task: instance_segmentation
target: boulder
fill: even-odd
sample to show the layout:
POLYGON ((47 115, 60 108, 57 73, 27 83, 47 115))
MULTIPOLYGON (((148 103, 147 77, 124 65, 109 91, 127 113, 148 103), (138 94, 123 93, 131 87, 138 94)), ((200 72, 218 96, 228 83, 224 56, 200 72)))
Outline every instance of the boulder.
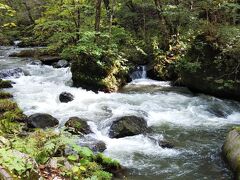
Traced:
POLYGON ((53 63, 57 63, 60 59, 61 61, 61 57, 57 56, 42 56, 39 58, 42 63, 46 65, 53 65, 53 63))
POLYGON ((67 103, 73 100, 74 98, 74 97, 71 93, 65 92, 64 92, 60 94, 59 98, 60 102, 65 103, 67 103))
POLYGON ((42 61, 38 60, 34 60, 30 62, 30 65, 42 65, 42 61))
POLYGON ((231 131, 230 131, 227 136, 223 146, 222 149, 223 156, 224 158, 230 166, 234 173, 236 177, 236 179, 239 179, 240 177, 240 161, 239 163, 240 155, 240 135, 239 131, 240 129, 235 129, 231 131))
POLYGON ((0 73, 0 78, 5 78, 10 77, 14 76, 12 77, 18 78, 23 75, 27 75, 29 74, 22 69, 20 68, 15 68, 13 69, 1 70, 0 73))
POLYGON ((11 83, 11 81, 7 81, 0 79, 0 89, 3 88, 12 88, 13 87, 11 83))
POLYGON ((37 114, 34 114, 28 117, 27 120, 28 127, 33 128, 48 128, 57 126, 59 123, 59 121, 55 118, 52 116, 48 114, 39 113, 35 113, 37 114))
POLYGON ((69 66, 69 62, 65 60, 59 60, 58 62, 54 63, 53 62, 53 67, 56 68, 64 68, 69 66))
POLYGON ((148 129, 147 127, 147 123, 143 118, 134 116, 125 116, 127 117, 123 117, 113 122, 113 123, 110 128, 109 136, 112 138, 120 138, 128 136, 132 136, 144 133, 146 133, 148 129))
POLYGON ((106 54, 102 55, 101 57, 97 58, 93 56, 85 54, 84 55, 83 53, 78 55, 79 58, 75 59, 73 59, 71 66, 72 78, 73 86, 76 87, 81 87, 87 90, 90 90, 95 92, 102 91, 107 93, 110 92, 114 92, 118 90, 126 84, 126 78, 127 73, 123 70, 123 66, 118 64, 115 64, 115 60, 113 59, 118 59, 119 57, 110 56, 106 54))
POLYGON ((163 140, 159 140, 158 143, 159 146, 165 149, 165 148, 169 148, 170 149, 174 148, 174 145, 167 141, 163 140))
POLYGON ((67 131, 72 132, 70 133, 79 135, 83 134, 88 134, 92 133, 92 132, 89 125, 87 124, 86 120, 78 118, 79 117, 71 117, 65 124, 65 125, 67 129, 67 131))
POLYGON ((105 151, 107 149, 106 144, 102 141, 100 141, 95 139, 91 139, 85 138, 87 139, 81 139, 81 141, 79 141, 78 145, 82 146, 83 147, 87 147, 93 151, 94 152, 100 152, 100 153, 105 151))

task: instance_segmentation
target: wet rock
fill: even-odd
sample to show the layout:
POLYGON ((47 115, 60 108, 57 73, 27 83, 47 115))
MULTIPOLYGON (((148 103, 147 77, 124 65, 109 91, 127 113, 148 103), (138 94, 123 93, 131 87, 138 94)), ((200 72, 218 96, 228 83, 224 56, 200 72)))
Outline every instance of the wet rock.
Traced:
POLYGON ((53 63, 56 63, 60 60, 62 59, 58 56, 42 56, 39 58, 42 63, 46 65, 53 65, 53 63))
POLYGON ((94 152, 103 152, 107 149, 106 144, 102 141, 97 140, 95 139, 87 138, 85 139, 81 139, 81 141, 79 141, 78 145, 85 147, 87 147, 93 151, 94 152))
POLYGON ((0 79, 0 89, 3 88, 12 88, 13 87, 11 83, 11 81, 7 81, 0 79))
POLYGON ((95 152, 103 152, 107 149, 106 145, 103 141, 99 141, 95 143, 91 146, 88 147, 95 152))
MULTIPOLYGON (((235 129, 229 132, 222 148, 222 151, 224 159, 225 159, 230 166, 234 173, 235 173, 236 177, 238 177, 240 176, 240 161, 239 163, 240 155, 240 137, 239 128, 237 129, 235 129)), ((239 178, 235 178, 237 179, 239 178)))
POLYGON ((163 140, 159 140, 158 143, 159 146, 165 149, 165 148, 169 148, 170 149, 174 148, 174 145, 167 141, 163 140))
POLYGON ((10 77, 14 76, 12 77, 18 78, 23 75, 28 75, 28 73, 22 69, 20 68, 13 68, 15 69, 1 70, 0 73, 0 78, 5 78, 10 77))
POLYGON ((132 136, 147 132, 148 128, 147 127, 147 122, 142 118, 134 116, 125 116, 127 117, 123 117, 113 122, 113 123, 110 128, 109 136, 112 138, 120 138, 128 136, 132 136))
POLYGON ((174 145, 168 141, 166 140, 164 140, 157 138, 149 136, 148 137, 148 138, 156 143, 161 147, 163 148, 167 148, 171 149, 174 148, 174 145))
POLYGON ((80 135, 84 134, 88 134, 92 133, 92 132, 89 125, 87 124, 86 120, 78 118, 79 117, 71 117, 65 124, 65 125, 67 129, 67 131, 68 131, 73 134, 80 135))
POLYGON ((39 113, 35 113, 37 114, 34 114, 28 117, 27 120, 28 127, 33 128, 45 128, 54 127, 58 125, 59 123, 59 121, 55 118, 52 116, 48 114, 39 113))
POLYGON ((64 92, 60 94, 59 98, 60 102, 65 103, 69 103, 67 102, 73 101, 74 97, 71 93, 65 92, 64 92))
POLYGON ((59 60, 58 62, 54 63, 53 62, 53 67, 56 68, 64 68, 69 66, 69 62, 65 60, 59 60))
POLYGON ((34 60, 30 62, 30 65, 42 65, 42 62, 39 60, 34 60))
POLYGON ((118 162, 109 160, 110 159, 106 157, 102 154, 100 153, 98 154, 97 154, 95 158, 95 162, 96 162, 102 166, 103 170, 109 172, 113 174, 114 178, 119 179, 125 179, 125 175, 127 174, 127 169, 120 165, 118 162))

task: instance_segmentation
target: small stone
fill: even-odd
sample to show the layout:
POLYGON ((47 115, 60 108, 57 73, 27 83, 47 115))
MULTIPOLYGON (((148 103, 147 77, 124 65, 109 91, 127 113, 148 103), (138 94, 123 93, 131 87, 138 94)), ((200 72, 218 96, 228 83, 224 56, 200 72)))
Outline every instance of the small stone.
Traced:
POLYGON ((70 102, 74 100, 74 96, 70 93, 66 92, 64 92, 60 94, 59 98, 60 102, 65 103, 66 103, 70 102))

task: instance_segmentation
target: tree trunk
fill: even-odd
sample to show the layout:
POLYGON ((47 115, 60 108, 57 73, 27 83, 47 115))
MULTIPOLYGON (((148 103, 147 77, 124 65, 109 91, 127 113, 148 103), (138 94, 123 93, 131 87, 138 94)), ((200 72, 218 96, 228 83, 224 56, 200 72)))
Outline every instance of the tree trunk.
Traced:
POLYGON ((158 15, 159 19, 159 22, 160 30, 163 34, 164 44, 164 48, 166 48, 167 49, 169 45, 169 41, 168 36, 169 38, 169 33, 167 27, 167 22, 163 15, 163 13, 162 2, 159 0, 154 0, 158 15))
POLYGON ((102 0, 96 0, 96 9, 95 24, 95 30, 96 32, 100 32, 100 27, 101 13, 101 6, 102 0))

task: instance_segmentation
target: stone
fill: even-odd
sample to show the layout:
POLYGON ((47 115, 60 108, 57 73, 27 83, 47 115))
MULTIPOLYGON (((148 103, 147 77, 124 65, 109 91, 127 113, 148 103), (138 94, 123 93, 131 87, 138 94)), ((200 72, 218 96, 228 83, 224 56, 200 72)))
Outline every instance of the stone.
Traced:
POLYGON ((35 113, 37 114, 34 114, 28 117, 27 120, 28 127, 33 128, 43 128, 41 129, 47 128, 54 127, 58 125, 59 123, 59 121, 55 118, 52 116, 48 114, 39 113, 35 113))
POLYGON ((74 97, 71 93, 65 92, 64 92, 60 94, 59 97, 60 102, 65 103, 69 103, 67 102, 73 101, 74 97))
POLYGON ((132 136, 144 133, 146 133, 148 129, 147 127, 147 123, 143 118, 134 116, 125 116, 127 117, 123 117, 113 122, 113 123, 110 128, 109 136, 112 138, 121 138, 129 136, 132 136))
POLYGON ((42 61, 38 60, 34 60, 30 62, 30 65, 42 65, 42 61))
POLYGON ((84 134, 88 134, 92 133, 92 132, 89 125, 87 124, 86 120, 78 118, 79 117, 71 117, 65 124, 65 125, 67 129, 67 131, 68 131, 73 134, 80 135, 84 134))
POLYGON ((240 161, 239 163, 240 155, 240 135, 239 130, 235 129, 231 131, 230 131, 227 136, 223 146, 222 149, 222 153, 224 158, 230 166, 234 173, 237 178, 235 179, 239 179, 240 175, 240 161))
POLYGON ((58 56, 42 56, 39 58, 41 62, 45 65, 53 65, 53 63, 56 63, 60 60, 62 59, 58 56))
POLYGON ((59 60, 58 62, 54 63, 53 62, 53 67, 56 68, 64 68, 69 66, 69 62, 65 60, 59 60))
POLYGON ((13 86, 12 87, 12 82, 11 81, 7 81, 0 79, 0 89, 5 88, 12 88, 13 86))
POLYGON ((165 148, 169 148, 170 149, 174 148, 174 145, 167 141, 163 140, 159 140, 158 143, 159 146, 165 149, 165 148))

